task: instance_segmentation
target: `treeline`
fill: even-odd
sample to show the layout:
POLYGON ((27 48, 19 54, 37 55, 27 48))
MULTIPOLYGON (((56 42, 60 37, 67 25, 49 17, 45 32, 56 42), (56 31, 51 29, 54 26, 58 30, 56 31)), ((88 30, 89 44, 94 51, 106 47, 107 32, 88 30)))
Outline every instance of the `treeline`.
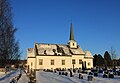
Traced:
POLYGON ((110 68, 116 68, 116 66, 120 66, 120 59, 116 59, 111 57, 114 55, 109 55, 111 54, 107 51, 105 51, 103 58, 102 55, 98 54, 96 54, 92 57, 94 57, 93 61, 93 65, 94 67, 105 68, 105 69, 110 68))

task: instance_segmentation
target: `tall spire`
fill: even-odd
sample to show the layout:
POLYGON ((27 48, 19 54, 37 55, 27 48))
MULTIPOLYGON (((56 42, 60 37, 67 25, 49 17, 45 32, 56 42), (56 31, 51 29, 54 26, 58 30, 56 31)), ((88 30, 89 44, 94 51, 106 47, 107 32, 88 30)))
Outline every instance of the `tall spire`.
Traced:
POLYGON ((72 23, 71 21, 70 30, 70 40, 74 40, 74 35, 73 30, 72 23))

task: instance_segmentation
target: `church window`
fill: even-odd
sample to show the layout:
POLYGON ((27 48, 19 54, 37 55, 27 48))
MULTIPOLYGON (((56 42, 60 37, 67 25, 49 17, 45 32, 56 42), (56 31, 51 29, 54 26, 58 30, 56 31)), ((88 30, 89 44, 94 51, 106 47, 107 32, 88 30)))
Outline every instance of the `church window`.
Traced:
POLYGON ((89 61, 88 66, 90 66, 90 62, 89 61))
POLYGON ((31 68, 33 64, 31 61, 31 68))
POLYGON ((62 65, 65 65, 65 60, 62 60, 62 65))
POLYGON ((43 59, 39 59, 39 65, 43 65, 43 59))
POLYGON ((46 50, 44 50, 44 54, 47 55, 46 50))
POLYGON ((51 62, 51 65, 54 65, 54 60, 52 58, 51 62))
POLYGON ((82 59, 79 59, 79 64, 82 64, 82 59))
POLYGON ((74 42, 73 45, 74 47, 74 42))
POLYGON ((75 64, 75 59, 72 59, 72 64, 75 64))

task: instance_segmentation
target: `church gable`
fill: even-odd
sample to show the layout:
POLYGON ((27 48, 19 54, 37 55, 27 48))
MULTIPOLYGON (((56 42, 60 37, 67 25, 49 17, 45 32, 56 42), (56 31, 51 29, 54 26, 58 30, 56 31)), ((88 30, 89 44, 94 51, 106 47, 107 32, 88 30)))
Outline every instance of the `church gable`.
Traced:
POLYGON ((34 53, 34 49, 32 48, 28 48, 27 51, 27 57, 35 57, 34 53))

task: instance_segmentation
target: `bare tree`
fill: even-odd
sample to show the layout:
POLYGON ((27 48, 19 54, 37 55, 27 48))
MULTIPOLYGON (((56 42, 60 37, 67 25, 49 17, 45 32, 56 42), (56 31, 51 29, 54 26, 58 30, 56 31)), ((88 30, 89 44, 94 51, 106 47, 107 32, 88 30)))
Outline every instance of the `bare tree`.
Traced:
POLYGON ((112 60, 112 65, 115 70, 117 63, 116 59, 117 57, 116 51, 112 46, 110 49, 110 53, 112 60))
POLYGON ((9 2, 9 0, 0 0, 0 58, 2 65, 6 65, 11 63, 10 62, 13 60, 16 60, 20 58, 19 42, 17 40, 16 42, 15 36, 15 32, 18 30, 13 26, 12 19, 12 8, 9 2))
POLYGON ((110 49, 110 53, 112 60, 117 58, 116 50, 112 47, 110 49))

